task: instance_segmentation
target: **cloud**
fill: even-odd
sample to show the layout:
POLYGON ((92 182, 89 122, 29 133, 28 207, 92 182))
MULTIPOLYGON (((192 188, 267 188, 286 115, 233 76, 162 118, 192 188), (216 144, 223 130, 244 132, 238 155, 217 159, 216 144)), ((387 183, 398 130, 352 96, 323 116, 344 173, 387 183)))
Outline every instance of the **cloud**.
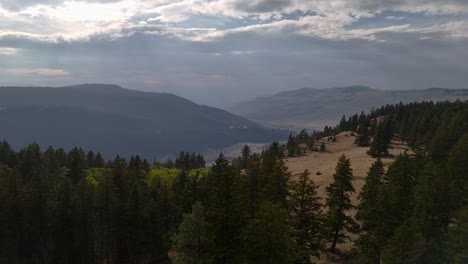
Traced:
POLYGON ((15 48, 5 47, 0 47, 0 55, 16 55, 19 51, 19 50, 15 48))
POLYGON ((401 20, 405 19, 405 17, 397 16, 386 16, 385 18, 388 20, 401 20))
POLYGON ((37 69, 17 68, 0 68, 0 73, 12 74, 19 75, 30 75, 51 76, 63 76, 70 75, 70 73, 62 69, 53 69, 43 68, 37 69))
POLYGON ((221 105, 227 101, 241 100, 286 89, 305 87, 322 87, 343 86, 361 83, 384 89, 426 88, 430 86, 454 87, 466 85, 468 53, 468 7, 465 0, 222 0, 120 0, 112 1, 86 0, 0 0, 0 72, 3 84, 29 84, 58 85, 86 82, 115 83, 131 88, 175 93, 205 103, 221 105))
MULTIPOLYGON (((213 41, 228 35, 246 32, 256 32, 260 34, 284 33, 302 35, 315 38, 345 40, 357 38, 371 40, 379 40, 375 34, 379 32, 383 32, 396 25, 380 25, 380 29, 370 29, 366 35, 366 29, 348 29, 363 19, 377 16, 384 11, 393 11, 435 14, 453 14, 468 13, 468 5, 464 4, 464 0, 399 0, 385 1, 363 0, 331 0, 327 1, 315 0, 304 1, 300 0, 179 0, 172 1, 164 0, 141 0, 101 1, 97 0, 79 1, 60 1, 56 0, 30 1, 0 1, 4 9, 0 8, 0 23, 4 26, 0 31, 0 38, 21 38, 49 42, 76 41, 88 41, 93 37, 113 39, 140 33, 149 34, 158 34, 182 39, 186 41, 213 41), (195 27, 189 25, 201 17, 207 21, 203 26, 195 27), (20 7, 17 11, 5 8, 14 4, 20 7)), ((387 15, 383 17, 388 21, 402 20, 402 16, 387 15)), ((448 32, 448 36, 461 35, 448 32)), ((411 28, 418 28, 410 24, 411 28)))

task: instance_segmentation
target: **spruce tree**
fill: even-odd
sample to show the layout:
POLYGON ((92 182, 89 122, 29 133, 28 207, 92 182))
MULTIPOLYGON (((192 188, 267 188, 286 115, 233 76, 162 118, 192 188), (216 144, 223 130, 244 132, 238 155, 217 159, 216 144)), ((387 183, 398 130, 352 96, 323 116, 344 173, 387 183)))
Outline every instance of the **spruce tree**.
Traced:
POLYGON ((296 155, 299 148, 299 146, 297 142, 296 136, 295 136, 292 134, 290 134, 288 138, 288 140, 286 145, 288 153, 288 157, 289 155, 290 157, 296 155))
POLYGON ((245 170, 245 174, 247 178, 246 180, 248 201, 248 206, 251 217, 254 215, 258 208, 260 199, 261 187, 263 183, 263 179, 261 165, 261 160, 258 155, 254 154, 248 161, 245 170))
POLYGON ((97 168, 103 168, 105 166, 105 162, 100 153, 98 152, 96 155, 94 163, 94 166, 97 168))
POLYGON ((173 259, 173 264, 205 264, 212 263, 210 250, 212 249, 212 239, 209 234, 208 224, 205 219, 205 214, 203 206, 201 202, 197 202, 192 207, 192 212, 189 214, 184 214, 183 220, 178 229, 178 232, 172 237, 173 249, 175 255, 173 259))
POLYGON ((382 185, 385 174, 383 163, 379 157, 371 166, 367 174, 366 180, 361 192, 358 197, 361 203, 357 206, 358 210, 356 216, 357 219, 362 220, 363 230, 368 230, 372 228, 380 221, 379 217, 375 214, 377 205, 377 199, 381 185, 382 185))
POLYGON ((356 218, 361 221, 361 231, 365 231, 361 235, 356 243, 357 245, 358 253, 356 259, 356 263, 378 263, 380 258, 380 250, 382 238, 380 236, 382 227, 381 222, 382 210, 386 209, 381 207, 379 201, 379 192, 384 180, 385 172, 381 159, 377 159, 377 161, 372 164, 367 174, 366 180, 361 192, 358 197, 360 203, 357 208, 356 218))
POLYGON ((246 168, 248 160, 251 156, 251 150, 249 146, 245 144, 241 151, 241 165, 240 163, 241 169, 242 169, 246 168))
POLYGON ((88 168, 92 168, 96 166, 95 161, 95 156, 94 152, 90 150, 90 152, 89 150, 86 156, 87 162, 87 166, 88 168))
POLYGON ((249 211, 245 207, 245 201, 240 186, 240 175, 226 159, 223 154, 220 154, 207 177, 209 191, 207 199, 207 220, 213 235, 213 240, 215 244, 214 253, 214 259, 215 263, 231 263, 235 257, 239 255, 240 248, 237 240, 245 223, 249 211))
POLYGON ((363 119, 363 120, 360 124, 357 131, 358 135, 356 136, 355 143, 356 144, 361 147, 365 147, 369 146, 370 140, 369 129, 368 127, 369 125, 366 119, 363 119))
POLYGON ((334 253, 338 243, 344 242, 344 239, 351 239, 345 232, 355 232, 357 224, 351 216, 347 215, 347 212, 355 207, 351 204, 350 195, 355 192, 355 190, 352 184, 353 178, 352 170, 350 166, 350 160, 343 155, 340 158, 336 167, 336 171, 333 177, 334 181, 330 185, 326 187, 326 191, 327 195, 326 204, 328 211, 326 215, 326 222, 328 226, 327 238, 332 242, 330 249, 334 253))
POLYGON ((322 152, 326 151, 326 146, 324 142, 322 142, 320 146, 320 152, 322 152))
POLYGON ((377 125, 377 127, 375 131, 374 138, 371 144, 371 149, 367 152, 374 157, 384 157, 389 155, 388 149, 390 144, 393 137, 393 128, 392 121, 390 120, 386 120, 377 125))
POLYGON ((295 250, 291 227, 288 219, 290 214, 279 205, 267 202, 260 204, 260 208, 243 233, 244 246, 243 255, 244 260, 238 263, 257 264, 284 264, 293 263, 295 258, 294 254, 295 250))
POLYGON ((296 263, 301 263, 305 264, 310 263, 310 256, 319 257, 320 253, 319 250, 322 249, 322 239, 321 235, 322 225, 322 205, 320 202, 321 198, 317 196, 317 192, 318 186, 309 178, 310 172, 306 169, 299 177, 297 181, 290 182, 290 192, 289 201, 294 217, 293 223, 295 230, 295 239, 297 247, 297 259, 296 263))

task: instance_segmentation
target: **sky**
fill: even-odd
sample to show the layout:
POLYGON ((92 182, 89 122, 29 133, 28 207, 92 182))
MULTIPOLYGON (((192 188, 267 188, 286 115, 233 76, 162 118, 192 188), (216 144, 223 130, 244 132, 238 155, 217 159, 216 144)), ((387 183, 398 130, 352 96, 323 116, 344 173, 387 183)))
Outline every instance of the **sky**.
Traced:
POLYGON ((321 88, 364 85, 379 89, 422 89, 434 87, 455 88, 468 88, 468 0, 124 0, 120 1, 97 0, 66 1, 62 0, 0 0, 0 86, 58 86, 88 83, 109 83, 132 89, 177 94, 199 103, 220 107, 227 107, 238 102, 287 90, 293 90, 306 87, 321 88))

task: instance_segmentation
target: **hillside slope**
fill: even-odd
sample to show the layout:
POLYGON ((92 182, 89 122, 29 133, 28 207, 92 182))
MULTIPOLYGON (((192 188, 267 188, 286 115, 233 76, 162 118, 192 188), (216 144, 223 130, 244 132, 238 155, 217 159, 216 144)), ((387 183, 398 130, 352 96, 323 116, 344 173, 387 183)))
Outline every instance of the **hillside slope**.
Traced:
MULTIPOLYGON (((366 153, 370 149, 367 147, 360 147, 354 144, 355 137, 351 136, 351 132, 342 132, 336 136, 337 142, 329 141, 322 139, 315 144, 318 146, 323 142, 326 146, 326 152, 309 152, 301 156, 295 157, 290 157, 286 159, 286 164, 294 179, 306 169, 311 173, 310 178, 320 187, 316 190, 318 195, 325 203, 326 195, 326 187, 333 182, 333 178, 338 160, 343 155, 350 159, 354 178, 353 185, 357 192, 352 194, 350 198, 353 205, 357 206, 359 202, 357 198, 364 184, 367 173, 372 163, 377 160, 366 153), (322 175, 316 175, 318 171, 322 175)), ((393 142, 390 152, 394 157, 386 157, 382 159, 387 168, 395 159, 395 157, 404 152, 412 153, 409 149, 407 145, 393 142)), ((346 263, 331 253, 325 254, 323 251, 321 259, 314 259, 314 263, 346 263)), ((338 245, 339 250, 349 253, 354 245, 352 241, 346 240, 345 243, 338 245)), ((356 210, 350 210, 349 214, 354 216, 356 210)), ((358 237, 352 234, 347 234, 352 237, 353 241, 358 237)))
POLYGON ((305 88, 298 90, 281 92, 272 96, 259 98, 249 102, 241 103, 227 110, 231 112, 270 126, 292 128, 290 127, 303 128, 321 129, 326 125, 333 125, 337 123, 344 113, 358 113, 362 111, 369 112, 372 108, 387 104, 404 103, 420 101, 438 101, 462 99, 468 99, 468 89, 450 89, 434 88, 423 90, 390 90, 384 91, 362 86, 352 86, 340 88, 320 89, 305 88))
POLYGON ((148 158, 156 158, 181 151, 202 151, 208 148, 218 148, 245 141, 254 142, 266 142, 281 138, 281 132, 265 128, 255 123, 222 110, 197 104, 175 95, 134 91, 111 85, 81 85, 57 88, 43 87, 0 87, 0 121, 2 125, 0 132, 0 140, 6 140, 16 147, 21 147, 35 140, 44 147, 48 145, 70 147, 77 146, 102 150, 105 155, 110 156, 117 154, 127 156, 138 153, 148 158))

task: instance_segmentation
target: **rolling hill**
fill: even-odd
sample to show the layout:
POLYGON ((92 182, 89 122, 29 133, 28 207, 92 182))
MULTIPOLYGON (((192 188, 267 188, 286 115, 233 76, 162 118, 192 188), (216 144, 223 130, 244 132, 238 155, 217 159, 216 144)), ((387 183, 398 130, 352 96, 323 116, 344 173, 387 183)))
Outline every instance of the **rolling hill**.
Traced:
POLYGON ((401 102, 406 103, 420 101, 438 101, 462 99, 468 99, 468 89, 450 89, 434 88, 423 90, 378 90, 363 86, 352 86, 340 88, 320 89, 306 88, 298 90, 281 92, 272 96, 258 98, 254 100, 238 104, 228 109, 228 111, 272 127, 321 129, 326 125, 334 125, 342 117, 343 113, 358 113, 362 111, 368 111, 375 107, 387 104, 395 104, 401 102))
POLYGON ((199 105, 180 97, 171 94, 143 92, 125 89, 114 85, 88 84, 56 88, 48 87, 0 87, 0 140, 6 140, 16 149, 35 141, 44 147, 49 145, 70 148, 75 146, 100 151, 109 158, 116 154, 128 156, 138 153, 146 158, 155 159, 181 151, 203 151, 208 148, 219 148, 242 142, 266 142, 284 137, 284 132, 265 128, 249 120, 215 108, 199 105))

